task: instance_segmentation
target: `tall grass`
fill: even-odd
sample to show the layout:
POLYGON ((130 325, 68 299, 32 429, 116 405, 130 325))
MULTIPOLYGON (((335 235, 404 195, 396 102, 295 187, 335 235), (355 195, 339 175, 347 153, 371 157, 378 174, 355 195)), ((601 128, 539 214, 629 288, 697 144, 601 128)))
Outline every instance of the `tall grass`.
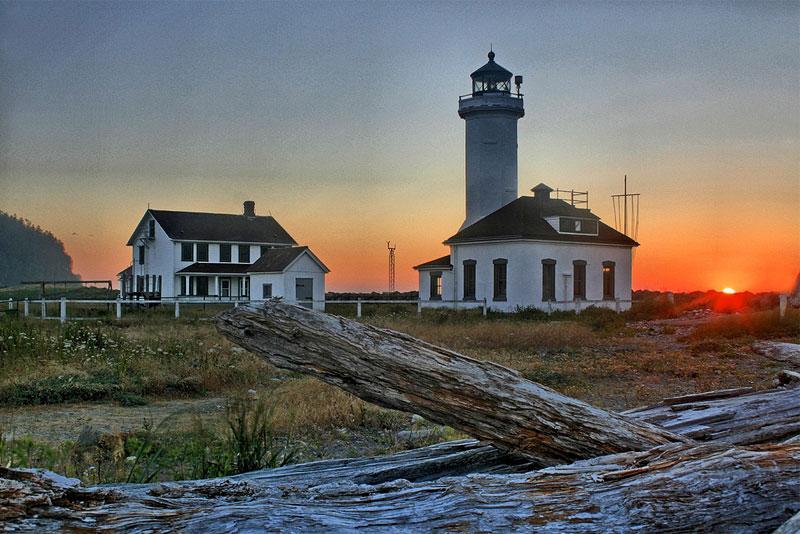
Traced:
POLYGON ((116 324, 73 322, 64 325, 30 321, 1 321, 0 326, 0 402, 11 404, 42 404, 75 401, 112 400, 137 403, 144 396, 175 397, 224 392, 244 386, 252 387, 268 383, 275 372, 265 361, 231 344, 216 334, 209 323, 159 322, 152 324, 116 324))

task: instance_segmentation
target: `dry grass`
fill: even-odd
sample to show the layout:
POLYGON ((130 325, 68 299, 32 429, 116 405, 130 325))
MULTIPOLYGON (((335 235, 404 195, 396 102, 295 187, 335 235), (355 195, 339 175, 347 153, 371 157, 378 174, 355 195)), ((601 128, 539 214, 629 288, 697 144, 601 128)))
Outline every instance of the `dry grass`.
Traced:
POLYGON ((418 320, 414 318, 398 318, 380 316, 369 319, 371 324, 404 332, 427 341, 469 354, 473 353, 484 354, 486 350, 493 351, 551 352, 556 351, 574 351, 598 345, 600 338, 586 325, 574 322, 526 322, 506 320, 480 320, 446 323, 437 323, 418 320))

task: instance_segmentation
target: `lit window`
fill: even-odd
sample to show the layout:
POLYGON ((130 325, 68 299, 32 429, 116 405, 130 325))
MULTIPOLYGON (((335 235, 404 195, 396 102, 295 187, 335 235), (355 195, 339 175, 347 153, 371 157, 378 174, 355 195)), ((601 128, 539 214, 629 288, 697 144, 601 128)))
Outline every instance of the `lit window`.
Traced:
POLYGON ((611 261, 603 261, 603 300, 615 300, 615 263, 611 261))
POLYGON ((430 275, 430 300, 441 300, 442 296, 442 272, 432 272, 430 275))

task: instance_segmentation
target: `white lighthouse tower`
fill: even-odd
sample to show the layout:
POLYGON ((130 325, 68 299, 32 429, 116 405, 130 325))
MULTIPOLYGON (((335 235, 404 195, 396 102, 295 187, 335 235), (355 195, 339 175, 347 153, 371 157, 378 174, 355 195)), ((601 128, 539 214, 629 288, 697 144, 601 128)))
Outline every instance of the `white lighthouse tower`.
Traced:
POLYGON ((495 54, 490 50, 487 63, 471 74, 472 82, 472 94, 459 97, 459 114, 466 122, 466 218, 461 228, 465 228, 516 199, 518 192, 517 141, 517 120, 524 116, 523 98, 519 91, 522 80, 521 76, 515 76, 516 93, 511 92, 512 73, 494 62, 495 54))

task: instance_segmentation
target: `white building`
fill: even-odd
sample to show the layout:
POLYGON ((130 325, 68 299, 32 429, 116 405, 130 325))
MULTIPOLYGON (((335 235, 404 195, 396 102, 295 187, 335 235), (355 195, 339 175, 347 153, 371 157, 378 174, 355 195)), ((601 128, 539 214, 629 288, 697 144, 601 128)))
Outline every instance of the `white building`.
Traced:
POLYGON ((459 115, 466 121, 466 217, 458 232, 443 242, 450 248, 450 254, 416 266, 419 274, 419 296, 426 307, 472 307, 485 300, 492 309, 508 312, 529 306, 545 310, 581 310, 591 305, 621 310, 630 308, 632 250, 638 243, 605 224, 589 210, 550 196, 553 189, 544 184, 534 187, 532 196, 518 197, 517 152, 517 121, 524 116, 523 100, 519 90, 523 77, 515 76, 516 94, 511 91, 511 73, 494 62, 494 52, 489 52, 489 62, 472 74, 472 93, 459 98, 459 115))
POLYGON ((126 244, 132 247, 132 265, 119 274, 121 295, 125 298, 169 298, 215 300, 257 300, 282 296, 287 302, 314 301, 315 309, 324 309, 325 275, 329 270, 307 246, 300 246, 272 216, 256 216, 254 201, 245 201, 242 215, 155 210, 148 208, 126 244))

